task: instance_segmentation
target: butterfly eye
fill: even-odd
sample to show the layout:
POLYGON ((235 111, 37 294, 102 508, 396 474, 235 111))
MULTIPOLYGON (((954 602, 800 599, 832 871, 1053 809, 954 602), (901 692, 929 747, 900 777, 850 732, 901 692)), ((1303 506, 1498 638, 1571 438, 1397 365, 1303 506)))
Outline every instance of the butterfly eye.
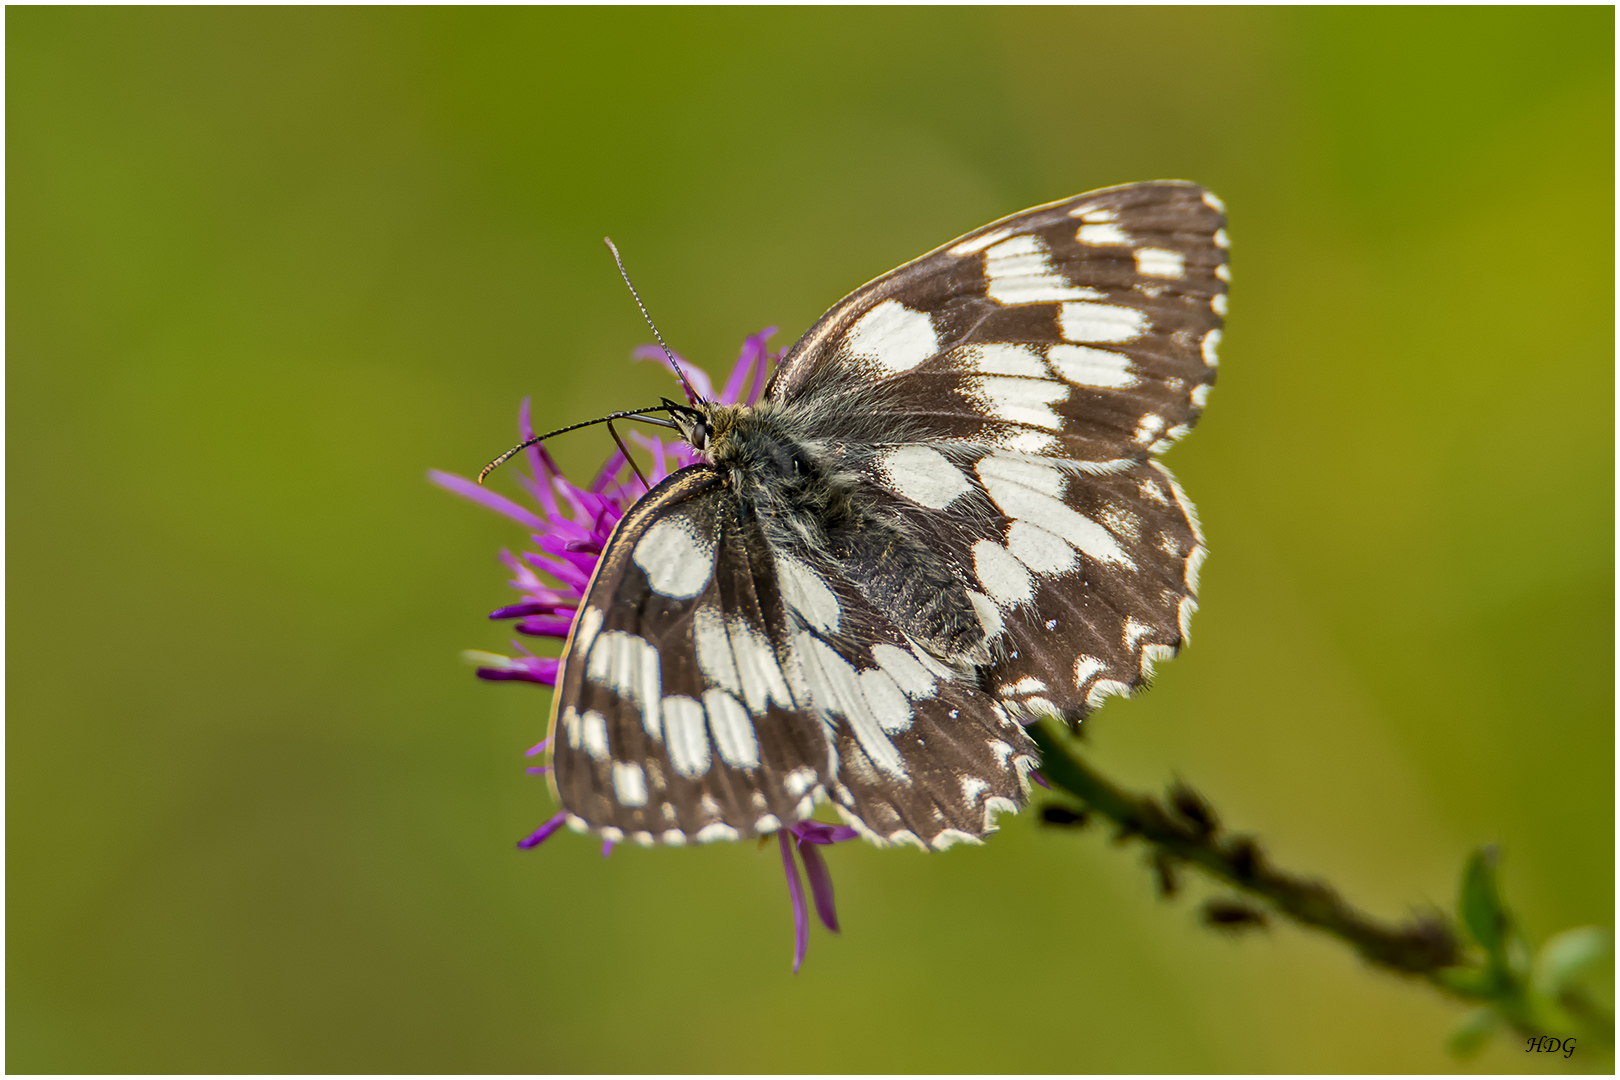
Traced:
POLYGON ((672 420, 685 440, 696 450, 703 451, 708 447, 712 434, 712 430, 704 414, 695 409, 676 405, 666 399, 665 403, 669 408, 672 420))

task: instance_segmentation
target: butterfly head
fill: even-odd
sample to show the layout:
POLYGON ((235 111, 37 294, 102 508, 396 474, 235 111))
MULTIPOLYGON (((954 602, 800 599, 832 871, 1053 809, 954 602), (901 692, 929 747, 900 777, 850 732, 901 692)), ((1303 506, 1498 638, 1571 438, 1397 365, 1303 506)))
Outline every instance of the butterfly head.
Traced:
POLYGON ((744 405, 701 400, 690 406, 681 405, 665 398, 664 406, 683 439, 695 450, 706 455, 712 461, 733 457, 738 449, 739 440, 747 440, 753 429, 766 421, 760 409, 744 405))
POLYGON ((685 441, 723 471, 737 473, 735 479, 744 484, 806 481, 822 472, 811 449, 787 430, 781 421, 780 411, 769 406, 759 407, 702 400, 693 406, 681 406, 665 398, 664 406, 685 441))
POLYGON ((714 411, 716 407, 715 403, 700 400, 693 406, 682 405, 664 397, 663 405, 683 439, 697 452, 707 453, 715 432, 714 411))

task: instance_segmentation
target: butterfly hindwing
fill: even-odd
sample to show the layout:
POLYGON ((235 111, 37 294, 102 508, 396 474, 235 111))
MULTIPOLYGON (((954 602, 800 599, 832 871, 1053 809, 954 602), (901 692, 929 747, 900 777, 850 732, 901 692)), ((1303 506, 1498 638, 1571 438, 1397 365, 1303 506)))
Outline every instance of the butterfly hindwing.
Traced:
POLYGON ((811 575, 789 590, 797 664, 812 705, 824 719, 836 753, 836 772, 827 794, 843 816, 873 840, 938 848, 963 840, 973 841, 993 830, 998 813, 1019 808, 1027 801, 1027 775, 1038 761, 1036 749, 1022 727, 998 703, 981 693, 973 670, 943 663, 906 634, 889 611, 881 610, 834 565, 789 554, 790 578, 811 575))
POLYGON ((985 690, 1017 716, 1052 714, 1078 720, 1113 693, 1127 693, 1147 681, 1154 663, 1179 649, 1196 604, 1197 574, 1205 551, 1193 511, 1166 470, 1152 461, 1107 474, 1090 474, 1061 459, 956 445, 910 444, 872 448, 864 469, 887 512, 907 520, 950 574, 966 584, 987 636, 991 660, 985 672, 985 690))

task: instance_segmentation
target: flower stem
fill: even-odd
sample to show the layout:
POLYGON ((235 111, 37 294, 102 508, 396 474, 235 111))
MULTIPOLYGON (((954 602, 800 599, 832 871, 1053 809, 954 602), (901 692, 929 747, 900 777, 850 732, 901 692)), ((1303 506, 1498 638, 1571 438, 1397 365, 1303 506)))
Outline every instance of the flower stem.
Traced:
MULTIPOLYGON (((1173 785, 1164 801, 1129 791, 1107 779, 1078 756, 1056 722, 1048 720, 1028 728, 1042 752, 1041 774, 1053 785, 1080 799, 1092 811, 1117 825, 1121 842, 1137 837, 1152 846, 1165 893, 1174 891, 1173 865, 1188 864, 1264 903, 1267 908, 1295 922, 1340 939, 1372 964, 1404 975, 1419 977, 1454 998, 1491 1006, 1506 1023, 1526 1035, 1568 1036, 1568 1031, 1552 1031, 1523 1005, 1525 974, 1512 972, 1468 945, 1455 920, 1440 911, 1417 912, 1400 924, 1377 919, 1350 905, 1329 883, 1289 873, 1271 864, 1254 837, 1224 833, 1212 806, 1184 785, 1173 785)), ((1613 1046, 1613 1020, 1607 1017, 1607 1045, 1613 1046)), ((1073 814, 1049 820, 1075 820, 1073 814)))

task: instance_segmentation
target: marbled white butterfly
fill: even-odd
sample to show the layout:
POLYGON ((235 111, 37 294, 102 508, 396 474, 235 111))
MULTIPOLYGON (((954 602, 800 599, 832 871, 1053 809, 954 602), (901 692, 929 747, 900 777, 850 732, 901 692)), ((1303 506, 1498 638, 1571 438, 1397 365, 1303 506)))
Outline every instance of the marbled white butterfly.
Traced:
POLYGON ((997 813, 1023 805, 1038 752, 1020 723, 1049 713, 1077 721, 1111 694, 1128 694, 1185 641, 1205 549, 1193 507, 1156 456, 1193 426, 1214 381, 1229 277, 1222 203, 1193 183, 1168 181, 1116 186, 1025 211, 981 228, 875 280, 839 302, 785 353, 759 405, 670 406, 682 436, 708 459, 667 477, 625 515, 605 548, 566 646, 553 704, 554 784, 571 826, 615 840, 677 844, 763 835, 806 819, 824 798, 869 839, 939 848, 991 832, 997 813))

